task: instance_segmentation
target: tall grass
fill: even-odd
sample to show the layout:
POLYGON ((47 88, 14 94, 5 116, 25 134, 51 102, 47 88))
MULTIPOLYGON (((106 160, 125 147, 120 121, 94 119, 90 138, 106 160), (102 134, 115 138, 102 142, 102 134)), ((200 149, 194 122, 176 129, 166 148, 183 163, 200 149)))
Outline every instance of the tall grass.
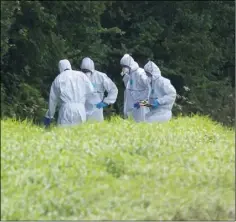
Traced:
POLYGON ((180 117, 164 124, 155 124, 137 123, 115 117, 102 123, 87 123, 79 126, 68 128, 53 128, 47 131, 40 127, 34 126, 27 122, 18 122, 10 119, 1 121, 1 143, 1 198, 2 220, 80 220, 84 219, 109 220, 210 220, 223 220, 234 219, 235 213, 235 165, 234 130, 225 128, 205 117, 193 116, 195 117, 180 117))

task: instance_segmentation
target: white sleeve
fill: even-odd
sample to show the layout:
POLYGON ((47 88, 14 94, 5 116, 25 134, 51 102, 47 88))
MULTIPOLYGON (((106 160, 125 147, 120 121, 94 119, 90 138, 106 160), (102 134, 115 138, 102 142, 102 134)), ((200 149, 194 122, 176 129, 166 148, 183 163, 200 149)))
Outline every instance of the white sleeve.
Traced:
POLYGON ((146 74, 141 73, 139 76, 139 80, 140 86, 141 84, 144 88, 148 89, 147 98, 148 100, 151 94, 151 87, 150 80, 146 74))
POLYGON ((129 74, 125 74, 123 78, 123 81, 126 88, 130 77, 129 74))
POLYGON ((86 101, 90 103, 93 98, 95 91, 94 87, 88 77, 84 75, 83 78, 84 78, 85 88, 85 93, 86 101))
POLYGON ((139 80, 140 84, 144 86, 144 87, 148 87, 150 84, 150 82, 148 76, 146 74, 140 73, 139 78, 139 80))
POLYGON ((50 118, 53 118, 54 117, 57 105, 58 105, 60 93, 59 89, 57 85, 57 79, 55 79, 51 86, 49 98, 49 107, 48 111, 46 115, 50 118))
POLYGON ((176 91, 175 89, 170 82, 170 81, 167 82, 166 80, 164 84, 163 83, 163 88, 166 95, 165 95, 162 97, 158 99, 159 104, 163 105, 170 104, 174 102, 176 98, 176 91))
POLYGON ((106 75, 103 76, 104 81, 103 83, 104 87, 108 94, 107 97, 104 98, 103 102, 109 104, 114 104, 117 98, 118 94, 118 90, 116 86, 112 80, 106 75))

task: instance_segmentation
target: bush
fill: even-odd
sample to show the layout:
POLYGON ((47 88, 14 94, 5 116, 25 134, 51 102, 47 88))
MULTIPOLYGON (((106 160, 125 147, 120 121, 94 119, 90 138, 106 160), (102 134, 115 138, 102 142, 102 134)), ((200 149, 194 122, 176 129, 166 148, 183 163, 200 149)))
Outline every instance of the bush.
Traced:
POLYGON ((3 116, 10 117, 14 117, 18 119, 26 119, 26 118, 31 120, 35 123, 38 123, 42 121, 42 117, 45 115, 47 108, 45 100, 42 97, 40 93, 37 89, 32 87, 27 84, 20 84, 18 94, 13 99, 11 103, 7 103, 6 101, 6 97, 4 89, 4 86, 2 89, 2 101, 5 101, 5 103, 3 102, 2 118, 3 116))

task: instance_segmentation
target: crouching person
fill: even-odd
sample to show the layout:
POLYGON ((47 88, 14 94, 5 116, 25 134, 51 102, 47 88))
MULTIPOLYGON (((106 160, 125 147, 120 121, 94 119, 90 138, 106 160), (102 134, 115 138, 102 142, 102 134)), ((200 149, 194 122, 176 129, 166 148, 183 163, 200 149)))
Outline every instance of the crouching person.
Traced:
POLYGON ((154 62, 150 61, 144 66, 144 69, 147 75, 150 79, 151 85, 151 93, 149 99, 150 108, 150 112, 146 114, 145 122, 164 122, 169 121, 172 117, 172 109, 175 102, 176 96, 176 91, 172 84, 171 84, 170 80, 161 76, 161 72, 157 65, 154 62))

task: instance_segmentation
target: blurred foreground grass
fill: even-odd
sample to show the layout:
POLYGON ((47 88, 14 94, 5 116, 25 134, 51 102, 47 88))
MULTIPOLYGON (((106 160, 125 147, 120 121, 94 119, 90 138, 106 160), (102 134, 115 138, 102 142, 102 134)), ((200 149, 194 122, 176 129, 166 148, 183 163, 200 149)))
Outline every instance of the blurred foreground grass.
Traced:
POLYGON ((234 130, 223 127, 204 117, 194 116, 196 117, 180 117, 164 124, 155 124, 137 123, 117 118, 101 123, 88 123, 72 128, 54 128, 49 131, 26 122, 19 123, 13 120, 1 120, 1 202, 2 220, 81 220, 85 219, 108 220, 221 220, 235 219, 235 157, 234 130))

